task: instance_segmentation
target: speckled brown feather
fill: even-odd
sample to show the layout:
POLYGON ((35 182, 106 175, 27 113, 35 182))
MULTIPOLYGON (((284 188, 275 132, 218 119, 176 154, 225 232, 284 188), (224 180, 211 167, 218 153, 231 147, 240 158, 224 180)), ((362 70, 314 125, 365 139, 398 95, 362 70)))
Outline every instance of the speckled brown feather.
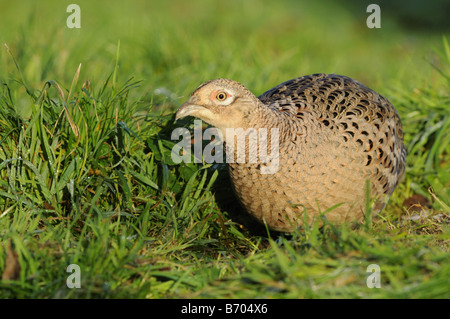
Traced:
MULTIPOLYGON (((193 94, 195 101, 217 116, 209 121, 221 129, 232 125, 229 119, 225 120, 226 116, 232 114, 243 128, 278 128, 280 133, 279 170, 274 174, 261 174, 260 168, 265 163, 229 163, 229 169, 235 192, 248 212, 262 222, 266 222, 271 229, 282 231, 290 231, 303 224, 307 217, 309 223, 321 213, 326 212, 327 219, 337 223, 362 220, 364 216, 366 180, 370 181, 372 196, 376 198, 373 208, 375 213, 381 210, 405 173, 406 150, 403 144, 403 134, 400 119, 395 109, 387 99, 356 81, 347 77, 333 74, 315 74, 287 81, 264 93, 258 98, 236 81, 220 79, 208 82, 199 87, 193 94), (227 107, 219 107, 212 101, 205 102, 205 96, 224 87, 237 97, 227 107)), ((247 149, 247 155, 258 151, 247 149)))

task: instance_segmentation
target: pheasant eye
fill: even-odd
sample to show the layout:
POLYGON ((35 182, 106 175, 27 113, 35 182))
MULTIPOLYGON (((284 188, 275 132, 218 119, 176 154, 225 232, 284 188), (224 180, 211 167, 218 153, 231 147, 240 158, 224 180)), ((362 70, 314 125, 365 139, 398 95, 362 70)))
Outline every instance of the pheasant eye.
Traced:
POLYGON ((217 93, 216 98, 217 100, 222 101, 226 100, 228 96, 229 95, 225 92, 221 91, 222 92, 217 93))

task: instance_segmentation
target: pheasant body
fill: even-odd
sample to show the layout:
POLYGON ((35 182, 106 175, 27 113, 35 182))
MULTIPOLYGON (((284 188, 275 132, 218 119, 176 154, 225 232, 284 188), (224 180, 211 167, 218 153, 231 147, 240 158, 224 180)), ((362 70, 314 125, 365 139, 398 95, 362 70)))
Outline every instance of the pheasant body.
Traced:
MULTIPOLYGON (((243 164, 232 160, 228 165, 231 178, 235 192, 246 210, 260 221, 266 223, 271 229, 281 231, 292 231, 305 222, 309 223, 321 213, 325 213, 328 220, 338 223, 364 220, 366 195, 366 181, 369 181, 371 196, 376 198, 372 210, 379 213, 404 174, 406 156, 400 119, 395 109, 387 99, 356 81, 347 77, 333 74, 315 74, 287 81, 262 94, 258 98, 238 82, 222 79, 213 80, 200 86, 177 112, 177 118, 189 115, 195 116, 220 129, 225 137, 228 128, 244 130, 238 138, 246 138, 252 129, 266 129, 268 133, 274 128, 278 133, 276 139, 269 134, 265 144, 254 144, 246 143, 246 160, 243 164), (277 170, 269 174, 262 174, 261 169, 275 162, 249 161, 250 155, 258 153, 260 145, 267 145, 269 155, 274 143, 278 146, 277 170)), ((228 150, 237 151, 235 145, 226 145, 228 150)))

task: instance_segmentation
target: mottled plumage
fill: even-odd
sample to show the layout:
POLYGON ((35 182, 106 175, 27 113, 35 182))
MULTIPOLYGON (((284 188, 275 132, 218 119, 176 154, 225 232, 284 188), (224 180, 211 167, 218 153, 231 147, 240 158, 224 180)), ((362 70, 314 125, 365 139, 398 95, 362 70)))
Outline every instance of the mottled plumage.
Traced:
MULTIPOLYGON (((177 119, 191 114, 220 129, 225 137, 227 128, 257 129, 264 128, 268 129, 275 128, 279 130, 279 169, 273 174, 261 174, 261 168, 270 164, 261 162, 229 163, 229 170, 234 189, 241 202, 248 212, 274 230, 291 231, 304 223, 306 211, 309 222, 328 209, 341 204, 325 214, 331 222, 358 221, 364 218, 366 180, 370 181, 371 196, 376 198, 373 208, 375 213, 381 210, 404 174, 406 156, 400 119, 395 109, 387 99, 351 78, 332 74, 315 74, 287 81, 262 94, 258 98, 240 83, 231 80, 219 79, 203 83, 180 108, 177 113, 177 119)), ((256 154, 258 150, 246 148, 246 155, 256 154)), ((271 145, 270 138, 267 144, 271 145)))

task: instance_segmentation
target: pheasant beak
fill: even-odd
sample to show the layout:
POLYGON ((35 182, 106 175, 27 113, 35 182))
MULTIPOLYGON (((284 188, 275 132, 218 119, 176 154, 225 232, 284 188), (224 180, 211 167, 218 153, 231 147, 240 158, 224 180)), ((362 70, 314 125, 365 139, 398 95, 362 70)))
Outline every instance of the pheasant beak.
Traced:
POLYGON ((205 120, 211 116, 211 111, 206 108, 199 103, 201 101, 199 97, 195 95, 194 95, 189 98, 189 100, 182 104, 178 110, 175 117, 175 120, 186 117, 187 116, 193 116, 205 120))
POLYGON ((200 111, 205 110, 205 108, 199 105, 191 103, 191 99, 182 104, 176 113, 175 120, 189 116, 197 116, 200 111))

